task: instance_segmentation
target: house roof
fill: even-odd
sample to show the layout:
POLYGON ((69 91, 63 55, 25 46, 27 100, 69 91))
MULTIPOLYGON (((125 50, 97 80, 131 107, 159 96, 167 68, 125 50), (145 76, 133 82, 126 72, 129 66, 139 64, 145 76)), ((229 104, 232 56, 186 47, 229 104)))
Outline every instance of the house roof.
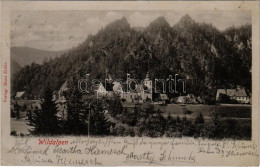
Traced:
POLYGON ((178 96, 177 99, 181 99, 179 100, 184 99, 187 97, 185 96, 178 96))
POLYGON ((113 91, 117 91, 120 90, 121 92, 122 86, 119 84, 114 84, 113 87, 113 91))
POLYGON ((246 91, 245 93, 245 89, 218 89, 217 94, 225 94, 229 96, 247 96, 246 91))
POLYGON ((162 100, 168 100, 168 96, 165 94, 160 94, 161 101, 162 100))
POLYGON ((20 91, 22 92, 17 92, 15 97, 17 98, 18 97, 22 97, 25 93, 25 91, 20 91))
POLYGON ((146 80, 150 80, 149 77, 149 73, 147 72, 145 79, 146 80))
POLYGON ((60 94, 63 92, 68 90, 68 81, 66 81, 66 82, 62 84, 62 85, 58 91, 57 93, 60 94))

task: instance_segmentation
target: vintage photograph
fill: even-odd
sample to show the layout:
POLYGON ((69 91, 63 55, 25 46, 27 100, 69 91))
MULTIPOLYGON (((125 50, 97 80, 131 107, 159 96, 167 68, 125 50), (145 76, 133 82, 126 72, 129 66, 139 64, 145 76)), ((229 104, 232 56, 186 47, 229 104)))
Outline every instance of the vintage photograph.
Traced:
POLYGON ((185 138, 228 139, 251 140, 252 134, 252 16, 250 11, 230 11, 206 10, 202 11, 158 10, 154 11, 146 10, 69 10, 33 11, 12 11, 10 19, 10 53, 11 69, 10 136, 77 136, 96 137, 111 136, 165 138, 185 138))

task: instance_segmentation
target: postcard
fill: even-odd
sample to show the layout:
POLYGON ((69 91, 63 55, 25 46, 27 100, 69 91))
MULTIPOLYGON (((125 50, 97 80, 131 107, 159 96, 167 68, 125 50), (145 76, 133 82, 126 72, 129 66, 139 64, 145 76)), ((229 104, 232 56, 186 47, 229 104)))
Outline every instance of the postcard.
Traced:
POLYGON ((259 29, 259 1, 99 1, 3 1, 1 5, 1 145, 1 165, 42 166, 207 166, 259 166, 259 29))

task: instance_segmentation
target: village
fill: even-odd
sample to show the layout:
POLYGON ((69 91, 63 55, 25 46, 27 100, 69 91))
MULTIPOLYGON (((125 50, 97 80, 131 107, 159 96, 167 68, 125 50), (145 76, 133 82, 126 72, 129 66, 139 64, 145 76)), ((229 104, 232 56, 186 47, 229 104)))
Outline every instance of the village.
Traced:
MULTIPOLYGON (((135 84, 131 88, 127 81, 123 83, 116 81, 112 82, 111 76, 108 82, 96 84, 94 90, 95 93, 91 95, 86 94, 90 98, 102 101, 102 99, 111 99, 115 98, 120 99, 122 107, 126 110, 132 112, 136 106, 148 104, 161 111, 165 116, 169 113, 174 116, 175 115, 184 116, 192 119, 200 112, 204 113, 205 118, 209 118, 211 113, 215 111, 231 113, 235 117, 242 115, 251 115, 248 111, 251 107, 251 97, 246 92, 244 88, 232 89, 218 89, 216 95, 216 105, 211 105, 205 104, 201 97, 188 93, 171 98, 170 99, 166 93, 159 93, 154 91, 153 85, 152 81, 147 73, 145 78, 141 84, 135 84)), ((11 101, 11 117, 18 119, 24 119, 28 120, 32 112, 35 107, 40 108, 43 101, 43 99, 29 96, 24 90, 20 92, 17 92, 11 101)), ((56 103, 59 110, 58 116, 64 119, 66 117, 65 108, 66 102, 65 93, 68 89, 68 80, 57 91, 53 91, 52 100, 56 103)), ((22 123, 18 121, 17 123, 22 123)))
MULTIPOLYGON (((164 104, 168 104, 172 103, 177 104, 203 104, 203 101, 200 96, 196 96, 192 94, 187 93, 184 91, 183 95, 172 98, 169 98, 167 94, 163 91, 154 90, 153 82, 149 77, 149 73, 147 73, 145 78, 142 83, 137 84, 132 80, 124 82, 113 81, 109 75, 108 82, 97 82, 94 89, 95 94, 97 99, 104 97, 109 98, 115 97, 115 96, 120 98, 122 103, 132 103, 139 104, 144 103, 159 104, 163 105, 164 104), (128 84, 131 82, 135 84, 132 85, 128 84)), ((239 87, 236 89, 217 89, 216 98, 216 102, 223 103, 229 103, 228 101, 223 102, 223 96, 230 99, 230 103, 234 104, 251 104, 251 97, 246 92, 244 88, 239 87)), ((67 80, 60 88, 59 90, 53 92, 53 100, 59 102, 65 102, 64 92, 68 89, 67 80)), ((35 97, 33 98, 24 91, 19 91, 21 92, 17 92, 13 100, 40 100, 35 97)))
MULTIPOLYGON (((148 73, 144 80, 143 85, 139 84, 135 85, 134 89, 128 88, 127 82, 123 83, 118 82, 106 83, 100 83, 96 86, 95 93, 88 96, 101 102, 105 99, 109 99, 113 100, 115 98, 119 99, 123 108, 123 112, 127 112, 131 115, 135 114, 136 107, 147 106, 154 106, 154 111, 160 111, 164 118, 167 118, 170 114, 172 118, 176 118, 180 117, 182 119, 194 120, 200 113, 203 114, 203 118, 206 120, 211 120, 211 116, 213 112, 218 112, 224 114, 224 116, 232 118, 240 122, 238 123, 246 127, 250 125, 251 115, 251 99, 250 97, 243 88, 235 89, 218 89, 216 95, 216 105, 203 104, 202 98, 197 97, 193 94, 188 94, 171 98, 170 99, 166 93, 157 93, 153 92, 153 86, 148 73)), ((11 113, 12 131, 14 134, 28 134, 28 130, 32 127, 27 122, 32 119, 33 112, 35 108, 41 108, 41 103, 45 100, 34 98, 36 99, 29 98, 28 94, 24 91, 16 92, 16 96, 11 101, 11 113)), ((66 103, 65 92, 69 89, 67 80, 60 88, 59 90, 53 92, 52 99, 57 105, 59 111, 57 115, 61 120, 66 120, 66 103)), ((109 116, 107 108, 103 111, 112 122, 123 122, 131 120, 131 118, 125 118, 119 121, 109 116)))
MULTIPOLYGON (((170 99, 164 90, 156 90, 156 86, 153 83, 149 76, 149 73, 147 73, 145 78, 141 83, 137 83, 133 80, 130 79, 125 82, 114 81, 110 75, 109 76, 108 82, 97 82, 93 90, 94 90, 97 99, 104 97, 109 98, 115 97, 115 96, 120 98, 122 103, 131 103, 140 104, 144 103, 159 104, 164 105, 172 103, 177 104, 205 104, 200 96, 195 96, 194 94, 186 93, 185 87, 185 83, 181 80, 183 83, 182 88, 183 92, 178 94, 183 94, 170 99)), ((222 103, 243 104, 251 104, 251 97, 246 92, 244 88, 239 87, 236 89, 218 89, 216 95, 216 102, 222 103), (228 101, 224 98, 229 98, 230 100, 228 101)), ((58 91, 53 91, 53 100, 58 101, 64 102, 65 100, 63 93, 68 89, 66 81, 58 91)), ((176 86, 176 78, 175 76, 175 84, 176 86)), ((177 91, 175 86, 175 93, 177 91)), ((172 85, 169 86, 172 87, 172 85)))

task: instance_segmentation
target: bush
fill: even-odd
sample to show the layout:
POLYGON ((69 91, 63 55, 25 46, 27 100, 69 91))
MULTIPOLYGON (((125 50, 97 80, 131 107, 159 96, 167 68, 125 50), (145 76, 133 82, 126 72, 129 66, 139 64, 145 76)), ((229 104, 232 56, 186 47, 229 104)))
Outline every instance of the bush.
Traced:
POLYGON ((114 128, 114 131, 117 136, 129 136, 134 137, 136 135, 134 129, 130 127, 128 127, 122 124, 116 124, 114 128))
POLYGON ((205 104, 212 105, 214 105, 216 102, 216 96, 215 98, 216 90, 214 89, 210 89, 208 90, 204 90, 201 95, 202 98, 205 104))
POLYGON ((122 114, 124 108, 123 107, 119 98, 114 97, 114 98, 108 101, 108 109, 112 116, 116 117, 118 114, 122 114))
POLYGON ((179 138, 183 136, 184 135, 180 132, 179 131, 173 132, 166 131, 165 135, 168 137, 179 137, 179 138))
POLYGON ((16 113, 11 109, 11 118, 15 118, 16 117, 16 113))
POLYGON ((201 112, 200 112, 195 119, 194 125, 195 124, 204 124, 205 122, 204 118, 201 112))
POLYGON ((10 135, 14 136, 18 136, 17 132, 14 130, 12 131, 11 131, 10 135))
POLYGON ((238 101, 234 99, 230 99, 230 97, 228 95, 220 93, 218 100, 219 103, 236 104, 240 103, 238 101))
POLYGON ((126 131, 125 125, 124 127, 122 124, 117 124, 114 129, 114 133, 115 131, 116 135, 121 136, 125 136, 124 132, 126 131))
POLYGON ((192 114, 192 111, 191 110, 187 110, 187 109, 183 111, 184 116, 185 115, 188 114, 188 115, 192 114))
POLYGON ((23 111, 27 110, 27 105, 25 103, 22 108, 23 111))

